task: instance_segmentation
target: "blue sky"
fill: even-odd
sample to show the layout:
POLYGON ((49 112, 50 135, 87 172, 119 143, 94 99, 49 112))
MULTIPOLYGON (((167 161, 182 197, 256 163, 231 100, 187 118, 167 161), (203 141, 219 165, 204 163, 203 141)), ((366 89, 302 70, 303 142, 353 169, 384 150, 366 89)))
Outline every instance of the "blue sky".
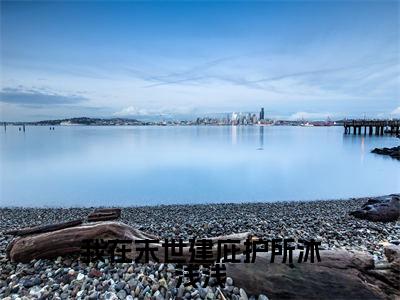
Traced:
POLYGON ((379 117, 399 117, 400 110, 400 1, 286 1, 237 2, 221 1, 169 2, 1 2, 1 70, 0 119, 5 121, 42 119, 79 116, 122 117, 147 117, 153 115, 175 115, 184 116, 235 111, 257 111, 263 105, 268 116, 276 118, 333 118, 362 116, 379 117))

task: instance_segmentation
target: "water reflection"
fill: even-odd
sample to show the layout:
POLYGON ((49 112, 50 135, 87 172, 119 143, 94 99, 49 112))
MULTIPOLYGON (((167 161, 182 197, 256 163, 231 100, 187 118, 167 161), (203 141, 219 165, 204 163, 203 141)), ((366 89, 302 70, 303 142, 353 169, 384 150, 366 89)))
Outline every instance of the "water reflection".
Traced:
POLYGON ((263 150, 264 148, 264 126, 259 126, 259 146, 258 150, 263 150))
POLYGON ((365 150, 365 140, 363 136, 361 139, 361 153, 360 158, 361 156, 361 160, 362 164, 364 162, 365 150))
POLYGON ((237 143, 237 133, 238 127, 236 126, 231 126, 231 137, 232 145, 236 145, 237 143))
POLYGON ((394 178, 400 178, 399 162, 390 158, 369 153, 374 147, 394 147, 399 142, 393 137, 342 135, 343 129, 339 127, 316 128, 296 127, 231 126, 145 127, 59 127, 54 131, 39 127, 27 127, 26 133, 19 132, 17 128, 10 126, 0 132, 0 205, 67 205, 137 205, 150 204, 300 200, 375 195, 400 192, 400 181, 386 179, 388 173, 394 178))

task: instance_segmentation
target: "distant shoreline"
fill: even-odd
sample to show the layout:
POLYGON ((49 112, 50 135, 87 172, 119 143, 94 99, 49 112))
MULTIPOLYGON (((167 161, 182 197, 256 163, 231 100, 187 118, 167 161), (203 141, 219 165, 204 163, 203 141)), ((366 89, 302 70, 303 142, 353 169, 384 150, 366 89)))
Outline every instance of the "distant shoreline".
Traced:
POLYGON ((171 119, 155 121, 143 121, 135 119, 125 118, 92 118, 82 117, 80 118, 73 118, 50 120, 46 120, 30 122, 17 121, 15 122, 8 122, 4 121, 0 122, 1 126, 6 126, 10 125, 17 126, 70 126, 77 125, 100 126, 148 126, 152 125, 159 126, 177 125, 186 126, 209 125, 216 126, 229 126, 233 125, 256 126, 262 125, 277 126, 285 125, 296 126, 342 126, 344 121, 342 120, 333 121, 329 120, 322 121, 322 120, 315 121, 299 120, 277 120, 267 119, 259 120, 255 122, 250 119, 245 119, 231 120, 227 118, 198 118, 194 120, 171 120, 171 119))

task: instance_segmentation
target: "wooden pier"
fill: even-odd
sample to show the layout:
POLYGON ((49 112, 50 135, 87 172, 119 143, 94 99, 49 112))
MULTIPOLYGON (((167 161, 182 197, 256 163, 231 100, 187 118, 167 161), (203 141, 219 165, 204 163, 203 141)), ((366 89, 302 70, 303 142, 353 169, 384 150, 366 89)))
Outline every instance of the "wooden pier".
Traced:
POLYGON ((356 134, 360 135, 362 134, 366 135, 367 133, 370 135, 374 134, 376 135, 393 134, 398 135, 400 132, 400 120, 346 120, 343 124, 345 130, 344 133, 347 134, 356 134))

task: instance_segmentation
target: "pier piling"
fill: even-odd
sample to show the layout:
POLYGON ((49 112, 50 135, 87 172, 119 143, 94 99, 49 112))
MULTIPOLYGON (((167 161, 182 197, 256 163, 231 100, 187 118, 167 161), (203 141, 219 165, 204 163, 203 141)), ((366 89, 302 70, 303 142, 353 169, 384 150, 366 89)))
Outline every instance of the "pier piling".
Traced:
POLYGON ((351 129, 353 129, 353 134, 356 135, 356 134, 361 135, 363 130, 361 129, 364 128, 364 135, 368 134, 371 135, 375 133, 375 135, 394 134, 399 134, 400 130, 400 120, 347 120, 343 122, 344 130, 344 134, 351 134, 351 129))

